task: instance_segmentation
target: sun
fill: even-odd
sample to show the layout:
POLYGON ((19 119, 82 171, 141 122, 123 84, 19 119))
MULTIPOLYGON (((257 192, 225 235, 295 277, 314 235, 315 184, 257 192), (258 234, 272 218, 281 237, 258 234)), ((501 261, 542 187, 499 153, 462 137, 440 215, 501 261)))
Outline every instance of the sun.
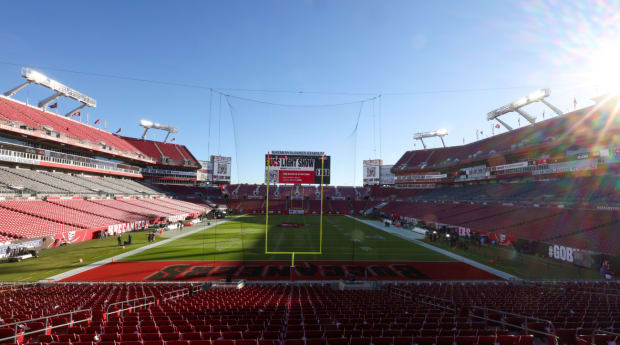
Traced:
POLYGON ((599 93, 616 92, 620 91, 620 37, 616 40, 607 40, 599 42, 591 51, 587 53, 586 57, 584 74, 590 84, 594 86, 598 89, 599 93))

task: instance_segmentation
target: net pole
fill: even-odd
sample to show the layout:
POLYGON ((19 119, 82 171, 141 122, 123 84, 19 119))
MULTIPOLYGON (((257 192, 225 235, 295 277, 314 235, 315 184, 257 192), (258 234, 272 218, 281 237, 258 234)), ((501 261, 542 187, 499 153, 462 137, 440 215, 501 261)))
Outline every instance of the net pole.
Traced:
POLYGON ((267 177, 266 198, 266 211, 265 232, 266 232, 265 239, 265 251, 267 254, 268 250, 268 221, 269 199, 269 195, 270 173, 270 157, 268 153, 267 155, 267 177))
POLYGON ((323 230, 323 223, 322 219, 323 215, 323 187, 324 167, 325 156, 323 152, 322 156, 321 167, 321 185, 320 183, 321 188, 321 192, 320 213, 320 254, 322 254, 322 250, 323 230))

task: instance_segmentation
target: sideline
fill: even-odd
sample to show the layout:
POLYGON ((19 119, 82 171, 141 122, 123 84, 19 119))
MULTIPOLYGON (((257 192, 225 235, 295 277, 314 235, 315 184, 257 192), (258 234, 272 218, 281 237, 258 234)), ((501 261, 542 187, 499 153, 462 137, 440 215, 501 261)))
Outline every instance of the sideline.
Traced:
POLYGON ((164 240, 148 245, 108 258, 82 266, 41 280, 39 282, 50 282, 59 281, 77 274, 99 267, 112 262, 117 261, 126 257, 134 255, 144 251, 150 249, 166 244, 170 242, 193 234, 227 222, 231 220, 235 220, 245 215, 240 215, 235 217, 214 222, 210 225, 204 226, 199 226, 195 229, 190 230, 186 232, 181 232, 172 237, 170 237, 164 240))
POLYGON ((411 231, 402 232, 402 229, 391 226, 387 228, 379 221, 364 220, 348 215, 345 216, 355 220, 378 229, 415 243, 426 248, 437 252, 480 269, 504 279, 518 279, 518 277, 491 267, 485 265, 473 260, 464 257, 454 253, 431 245, 419 240, 421 235, 411 231))

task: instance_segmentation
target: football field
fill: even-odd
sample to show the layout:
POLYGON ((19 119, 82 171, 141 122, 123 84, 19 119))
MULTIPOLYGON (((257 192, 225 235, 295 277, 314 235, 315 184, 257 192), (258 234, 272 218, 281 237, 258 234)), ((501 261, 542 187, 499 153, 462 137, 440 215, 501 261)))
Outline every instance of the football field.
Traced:
MULTIPOLYGON (((316 215, 270 215, 267 242, 268 252, 318 252, 322 251, 321 255, 296 254, 295 260, 346 261, 454 261, 450 258, 347 217, 339 216, 323 216, 323 232, 322 249, 320 238, 320 217, 316 215)), ((291 260, 291 254, 266 254, 265 216, 245 216, 174 241, 163 246, 150 249, 124 259, 124 261, 182 260, 251 261, 291 260)))
POLYGON ((318 215, 270 215, 266 226, 266 216, 247 215, 212 226, 123 258, 69 277, 64 281, 172 281, 217 280, 230 276, 236 279, 265 280, 324 280, 345 279, 352 274, 363 279, 393 280, 446 279, 498 279, 494 275, 453 259, 413 242, 402 239, 348 217, 338 216, 324 216, 322 232, 318 215), (295 251, 294 265, 291 259, 295 251))

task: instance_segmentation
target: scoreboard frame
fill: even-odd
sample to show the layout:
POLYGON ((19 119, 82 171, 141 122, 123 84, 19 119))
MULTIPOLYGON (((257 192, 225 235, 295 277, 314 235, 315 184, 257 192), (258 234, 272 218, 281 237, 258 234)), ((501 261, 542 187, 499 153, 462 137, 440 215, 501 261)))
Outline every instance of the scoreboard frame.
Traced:
POLYGON ((287 151, 274 151, 277 153, 265 154, 266 170, 266 174, 265 181, 271 181, 272 183, 293 184, 330 184, 330 156, 325 156, 324 153, 314 153, 287 151))

